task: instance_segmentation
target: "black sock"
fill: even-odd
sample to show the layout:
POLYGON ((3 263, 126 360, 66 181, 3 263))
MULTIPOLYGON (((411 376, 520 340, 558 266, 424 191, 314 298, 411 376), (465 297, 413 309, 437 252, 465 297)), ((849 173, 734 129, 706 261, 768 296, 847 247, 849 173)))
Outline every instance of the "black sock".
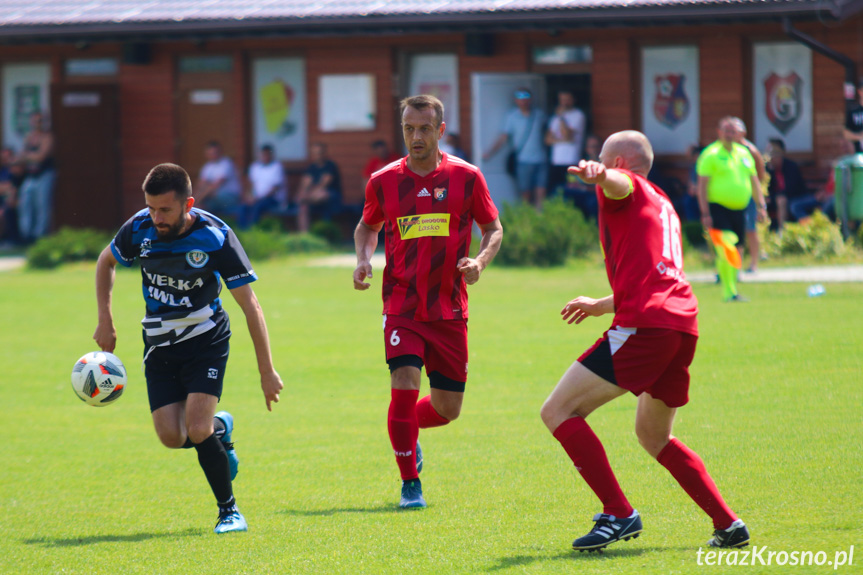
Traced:
POLYGON ((181 447, 181 449, 189 449, 194 447, 195 445, 188 436, 185 442, 181 447))
POLYGON ((214 433, 217 438, 221 440, 225 433, 226 429, 224 422, 218 417, 214 417, 214 433))
POLYGON ((198 454, 198 459, 207 479, 216 498, 217 502, 229 502, 233 497, 228 457, 224 446, 214 434, 195 446, 198 454))

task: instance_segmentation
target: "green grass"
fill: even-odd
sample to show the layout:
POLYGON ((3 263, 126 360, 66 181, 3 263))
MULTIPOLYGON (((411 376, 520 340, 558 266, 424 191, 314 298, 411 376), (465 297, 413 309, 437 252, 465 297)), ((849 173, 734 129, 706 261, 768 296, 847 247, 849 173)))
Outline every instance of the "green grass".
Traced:
MULTIPOLYGON (((243 316, 228 296, 235 331, 222 406, 236 416, 235 440, 242 463, 234 491, 251 527, 249 534, 215 537, 213 500, 193 452, 162 449, 152 429, 140 365, 141 283, 137 271, 118 273, 114 294, 119 354, 131 376, 128 391, 117 404, 97 410, 76 400, 68 376, 76 358, 95 347, 90 337, 96 324, 92 265, 67 266, 56 272, 11 272, 0 274, 2 438, 0 573, 657 573, 729 572, 730 568, 696 566, 696 552, 712 533, 710 522, 661 467, 639 448, 633 430, 635 399, 627 395, 590 416, 628 497, 644 516, 644 536, 615 546, 602 555, 573 553, 569 543, 588 530, 599 504, 538 418, 541 404, 567 366, 608 327, 609 318, 591 319, 579 326, 566 326, 557 315, 564 302, 578 294, 604 296, 608 290, 603 268, 590 261, 551 271, 490 268, 471 292, 470 378, 462 417, 449 427, 422 432, 426 466, 423 477, 428 510, 397 512, 398 475, 387 436, 388 374, 383 358, 379 272, 369 293, 352 290, 349 269, 305 268, 298 259, 260 264, 256 291, 266 312, 277 365, 287 387, 273 413, 266 413, 243 316)), ((810 299, 803 284, 744 285, 751 304, 721 304, 718 286, 699 285, 701 339, 692 372, 691 403, 679 412, 675 433, 702 456, 729 503, 750 524, 754 543, 774 550, 835 552, 856 545, 855 565, 839 572, 860 572, 863 418, 861 284, 828 284, 826 296, 810 299)), ((832 567, 775 567, 739 568, 748 573, 827 573, 832 567)))

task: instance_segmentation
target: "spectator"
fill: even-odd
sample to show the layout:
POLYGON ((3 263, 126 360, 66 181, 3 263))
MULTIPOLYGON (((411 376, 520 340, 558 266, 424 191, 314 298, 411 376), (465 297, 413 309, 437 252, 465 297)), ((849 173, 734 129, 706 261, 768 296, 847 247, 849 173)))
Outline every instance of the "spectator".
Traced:
POLYGON ((706 147, 699 157, 697 164, 699 204, 704 228, 708 231, 717 255, 716 264, 723 290, 723 301, 748 301, 737 293, 737 271, 742 267, 739 253, 736 247, 745 235, 745 210, 751 198, 755 197, 759 220, 765 217, 765 205, 753 158, 746 147, 736 142, 737 130, 734 117, 725 117, 720 120, 718 131, 718 140, 706 147))
POLYGON ((385 167, 391 163, 400 160, 400 156, 390 151, 387 143, 383 140, 376 140, 371 145, 373 153, 372 157, 368 161, 362 172, 363 179, 361 183, 361 189, 365 189, 365 186, 372 174, 385 167))
POLYGON ((259 160, 250 165, 248 175, 250 189, 241 208, 239 225, 242 229, 246 229, 256 224, 264 214, 285 205, 287 200, 287 186, 282 164, 276 160, 273 147, 268 143, 260 147, 259 160))
MULTIPOLYGON (((750 200, 745 212, 746 245, 750 256, 750 265, 746 271, 752 273, 757 272, 758 265, 762 256, 760 248, 760 240, 757 228, 757 209, 754 196, 750 200)), ((739 118, 732 118, 737 131, 735 141, 748 149, 755 163, 756 173, 763 191, 769 180, 765 167, 765 160, 755 144, 747 139, 747 129, 745 123, 739 118)))
POLYGON ((470 163, 470 157, 468 153, 461 148, 460 136, 456 133, 445 133, 443 140, 439 146, 440 151, 464 160, 470 163))
POLYGON ((516 156, 516 179, 523 201, 532 202, 540 208, 546 194, 546 184, 548 177, 548 168, 543 136, 546 119, 544 112, 532 106, 532 94, 527 88, 521 88, 514 93, 516 106, 507 115, 503 131, 483 157, 487 161, 509 142, 516 156))
MULTIPOLYGON (((789 210, 794 219, 801 221, 810 216, 817 209, 819 209, 830 218, 835 220, 836 216, 835 207, 835 168, 830 168, 827 181, 816 193, 803 196, 791 201, 789 205, 789 210)), ((850 141, 843 138, 839 141, 841 157, 855 152, 850 141)))
POLYGON ((56 175, 53 154, 54 136, 45 126, 44 117, 41 112, 34 112, 30 117, 30 132, 26 135, 20 160, 24 163, 26 174, 19 191, 18 204, 19 231, 23 241, 30 242, 50 233, 53 203, 53 191, 56 175))
POLYGON ((550 148, 551 159, 549 169, 548 188, 552 194, 558 193, 567 183, 567 170, 569 166, 577 164, 581 156, 581 146, 586 124, 585 114, 579 109, 575 107, 575 99, 572 93, 568 91, 559 91, 558 96, 558 105, 553 116, 550 121, 545 136, 545 142, 550 148))
POLYGON ((860 143, 863 141, 863 80, 862 78, 857 87, 857 100, 855 104, 846 111, 845 123, 843 133, 845 139, 853 144, 854 148, 854 153, 859 153, 863 152, 863 144, 860 143))
POLYGON ((325 143, 316 143, 311 146, 310 153, 312 161, 302 177, 295 202, 299 205, 298 220, 298 227, 300 232, 308 232, 310 227, 311 210, 314 206, 323 210, 325 218, 329 219, 334 209, 340 201, 341 195, 340 175, 337 165, 327 157, 327 148, 325 143))
MULTIPOLYGON (((598 204, 596 196, 595 187, 585 183, 579 178, 573 174, 567 174, 566 185, 564 189, 564 196, 567 200, 571 200, 574 204, 584 215, 586 219, 591 219, 596 220, 598 216, 598 204)), ((592 134, 585 137, 584 150, 581 159, 587 161, 591 161, 598 162, 601 148, 601 141, 598 136, 592 134)))
POLYGON ((808 194, 805 183, 797 163, 786 157, 784 141, 778 138, 769 139, 768 150, 770 158, 767 168, 770 175, 769 192, 768 200, 770 209, 775 210, 777 222, 777 230, 781 233, 788 218, 789 212, 789 202, 803 197, 808 194))
POLYGON ((701 216, 698 203, 698 177, 696 169, 696 165, 698 158, 705 147, 699 144, 696 144, 689 147, 689 158, 690 164, 689 173, 689 177, 686 196, 683 199, 683 213, 685 221, 699 221, 701 216))
POLYGON ((18 230, 18 214, 17 209, 18 193, 25 176, 24 166, 17 158, 14 149, 6 147, 0 150, 0 242, 6 244, 10 243, 14 244, 20 241, 18 230))
POLYGON ((240 205, 241 185, 235 166, 231 159, 224 155, 221 144, 217 141, 210 141, 205 148, 205 156, 207 161, 201 170, 195 193, 196 206, 220 217, 237 217, 240 205))

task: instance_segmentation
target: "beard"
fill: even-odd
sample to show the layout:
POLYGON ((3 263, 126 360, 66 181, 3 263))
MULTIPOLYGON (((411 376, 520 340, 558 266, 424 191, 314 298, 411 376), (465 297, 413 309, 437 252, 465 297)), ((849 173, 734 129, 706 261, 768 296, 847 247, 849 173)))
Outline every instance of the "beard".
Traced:
POLYGON ((163 227, 156 227, 156 232, 159 240, 166 241, 171 241, 180 236, 184 226, 184 222, 182 219, 174 225, 163 227))

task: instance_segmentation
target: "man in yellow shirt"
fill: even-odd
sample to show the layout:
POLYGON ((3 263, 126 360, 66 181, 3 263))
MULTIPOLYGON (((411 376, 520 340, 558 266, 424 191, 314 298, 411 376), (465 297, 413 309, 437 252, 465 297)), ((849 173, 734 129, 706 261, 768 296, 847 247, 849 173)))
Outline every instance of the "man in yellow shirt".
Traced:
POLYGON ((719 139, 705 148, 699 157, 696 166, 698 178, 698 198, 702 216, 702 223, 708 231, 717 254, 716 264, 723 290, 723 301, 746 301, 737 292, 737 271, 742 267, 739 253, 736 246, 745 238, 745 211, 751 199, 755 199, 758 221, 766 216, 766 207, 753 157, 746 147, 736 143, 737 127, 732 116, 720 119, 718 130, 719 139))

